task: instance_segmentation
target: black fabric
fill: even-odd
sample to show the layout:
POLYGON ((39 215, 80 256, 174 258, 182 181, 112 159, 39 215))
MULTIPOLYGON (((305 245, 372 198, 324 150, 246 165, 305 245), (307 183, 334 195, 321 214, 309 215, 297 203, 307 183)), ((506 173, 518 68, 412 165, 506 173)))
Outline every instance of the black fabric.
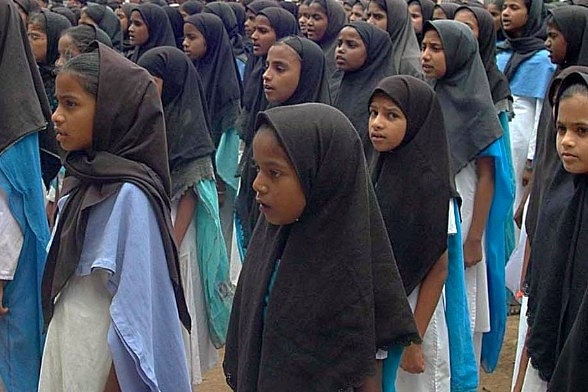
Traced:
POLYGON ((53 6, 55 7, 51 7, 51 11, 66 17, 72 26, 77 26, 79 18, 77 18, 75 14, 68 8, 63 6, 53 6))
POLYGON ((478 53, 478 44, 470 28, 463 23, 451 20, 440 20, 425 23, 424 30, 435 29, 439 35, 443 45, 446 61, 446 74, 435 82, 435 89, 443 110, 446 131, 448 135, 451 159, 451 172, 452 178, 464 167, 493 142, 501 137, 503 132, 497 116, 491 95, 487 77, 480 57, 478 53))
POLYGON ((120 20, 111 8, 105 5, 91 4, 86 7, 84 11, 98 26, 101 29, 108 34, 113 46, 116 50, 121 51, 122 47, 123 35, 120 20))
POLYGON ((297 3, 290 1, 283 0, 279 2, 280 6, 285 9, 293 15, 296 20, 298 20, 298 7, 297 3))
POLYGON ((436 3, 431 0, 412 0, 408 1, 409 7, 413 3, 418 3, 421 9, 423 28, 422 32, 416 34, 418 43, 420 48, 424 35, 424 27, 426 22, 431 21, 433 17, 433 13, 436 3))
POLYGON ((238 30, 238 34, 243 38, 246 34, 245 32, 245 28, 244 24, 246 19, 245 9, 241 3, 232 2, 228 2, 227 5, 231 8, 235 15, 237 23, 238 30))
MULTIPOLYGON (((128 28, 123 31, 122 53, 126 56, 134 49, 134 46, 130 43, 129 36, 128 28)), ((135 5, 131 3, 123 3, 120 7, 127 19, 129 27, 130 25, 130 19, 132 10, 135 5)))
POLYGON ((211 125, 211 132, 214 143, 217 147, 222 133, 234 125, 239 111, 241 92, 241 85, 235 60, 226 30, 220 18, 215 15, 206 13, 201 13, 187 17, 185 22, 192 24, 202 33, 206 41, 207 49, 205 56, 201 59, 194 62, 203 83, 206 96, 206 100, 210 115, 211 125))
POLYGON ((139 12, 144 22, 147 26, 149 33, 148 41, 142 45, 136 46, 130 57, 130 60, 136 63, 142 55, 143 53, 152 48, 162 46, 169 46, 176 47, 176 42, 172 28, 166 13, 163 8, 157 5, 149 3, 139 4, 132 8, 131 12, 135 11, 139 12))
MULTIPOLYGON (((245 50, 236 15, 232 8, 228 4, 230 3, 220 2, 215 2, 209 3, 204 7, 203 12, 209 12, 218 16, 222 21, 229 37, 235 58, 239 58, 246 63, 247 58, 245 50)), ((242 16, 245 16, 244 12, 242 16)))
POLYGON ((354 28, 359 34, 366 48, 367 56, 365 63, 359 70, 344 73, 334 105, 348 117, 360 136, 367 152, 371 150, 371 144, 368 133, 368 120, 369 116, 368 105, 373 89, 379 81, 386 77, 396 75, 392 53, 392 44, 388 34, 375 26, 362 21, 356 21, 346 25, 354 28))
POLYGON ((31 15, 32 13, 39 12, 41 8, 40 9, 39 3, 35 0, 14 0, 15 3, 24 11, 27 16, 31 15))
POLYGON ((167 5, 162 7, 168 17, 175 39, 176 47, 181 50, 183 49, 183 41, 184 35, 183 30, 184 20, 182 16, 179 11, 178 7, 172 7, 167 5))
POLYGON ((545 49, 544 41, 546 37, 546 30, 544 20, 544 5, 542 0, 529 0, 530 4, 528 8, 528 17, 523 35, 518 38, 512 37, 504 30, 502 32, 507 40, 497 46, 499 50, 512 50, 513 52, 504 69, 504 73, 509 81, 514 76, 519 65, 539 51, 545 49))
POLYGON ((43 64, 38 64, 42 67, 45 66, 50 70, 52 70, 56 61, 59 57, 58 44, 59 39, 63 31, 72 26, 68 19, 61 15, 42 8, 40 15, 45 18, 45 22, 47 39, 47 49, 46 62, 43 64))
MULTIPOLYGON (((163 80, 162 99, 167 135, 168 157, 172 181, 172 197, 184 187, 175 184, 175 173, 182 173, 182 177, 187 177, 183 173, 188 165, 199 158, 213 154, 214 147, 209 130, 209 120, 206 99, 198 73, 192 63, 183 52, 178 49, 170 47, 157 47, 149 50, 140 58, 138 64, 146 69, 150 74, 163 80)), ((194 185, 199 177, 194 175, 189 185, 194 185)))
POLYGON ((565 6, 553 9, 549 11, 555 21, 558 30, 562 33, 566 40, 567 44, 566 56, 564 62, 563 67, 571 65, 588 65, 588 8, 582 6, 573 5, 569 6, 565 6))
POLYGON ((445 14, 447 19, 453 20, 456 12, 460 6, 459 4, 453 3, 448 3, 444 2, 446 3, 440 3, 435 5, 433 9, 440 8, 445 14))
POLYGON ((376 87, 372 94, 385 94, 399 106, 407 120, 406 134, 400 145, 392 151, 377 153, 371 163, 370 169, 375 191, 404 285, 406 293, 410 294, 422 281, 430 269, 438 260, 447 248, 447 231, 450 199, 452 195, 449 167, 449 154, 441 107, 434 92, 428 84, 412 76, 394 76, 382 80, 376 87))
POLYGON ((469 6, 459 7, 458 11, 462 9, 466 9, 473 13, 478 23, 478 39, 479 51, 488 79, 493 101, 496 104, 506 99, 512 100, 512 95, 510 89, 509 83, 504 75, 498 68, 496 62, 496 32, 494 28, 494 21, 491 14, 483 8, 477 7, 473 7, 469 6))
POLYGON ((189 15, 194 15, 202 12, 204 7, 204 5, 201 1, 195 0, 188 0, 181 4, 180 9, 187 13, 189 15))
POLYGON ((294 166, 306 198, 306 207, 298 221, 288 226, 275 226, 260 218, 246 256, 236 292, 228 332, 224 363, 224 369, 229 385, 237 391, 335 391, 358 385, 374 372, 376 349, 420 341, 402 285, 382 219, 368 175, 360 141, 350 122, 336 109, 323 104, 310 103, 292 106, 274 108, 260 114, 258 124, 267 124, 276 130, 277 137, 294 166), (264 301, 275 264, 279 258, 280 262, 264 317, 264 301))
POLYGON ((64 183, 64 194, 69 194, 68 202, 61 212, 48 255, 42 282, 42 301, 45 325, 49 325, 53 312, 54 300, 76 269, 80 258, 90 208, 118 192, 124 182, 129 182, 139 187, 148 198, 155 212, 161 235, 181 321, 189 331, 191 325, 180 281, 179 266, 171 222, 169 197, 170 189, 170 177, 168 164, 164 117, 160 99, 155 85, 148 72, 123 58, 118 52, 98 44, 100 60, 100 75, 97 95, 92 148, 90 152, 80 151, 67 152, 63 162, 68 174, 64 183))

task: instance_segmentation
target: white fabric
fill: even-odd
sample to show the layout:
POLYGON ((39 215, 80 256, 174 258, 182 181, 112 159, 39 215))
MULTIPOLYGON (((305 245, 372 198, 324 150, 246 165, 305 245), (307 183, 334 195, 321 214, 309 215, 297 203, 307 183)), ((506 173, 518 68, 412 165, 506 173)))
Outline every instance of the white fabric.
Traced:
POLYGON ((521 229, 517 245, 510 257, 505 269, 506 285, 511 292, 516 293, 521 289, 520 284, 524 259, 525 250, 527 239, 526 226, 525 228, 526 219, 525 219, 529 203, 529 198, 525 204, 523 214, 522 229, 521 229))
MULTIPOLYGON (((211 341, 208 328, 208 323, 202 280, 200 275, 196 237, 195 216, 189 226, 178 252, 181 276, 185 297, 192 323, 190 334, 183 328, 184 342, 192 386, 194 387, 203 382, 203 374, 215 366, 219 358, 218 352, 211 341)), ((172 221, 175 223, 178 199, 172 205, 172 221)))
MULTIPOLYGON (((410 374, 399 367, 396 382, 396 390, 399 392, 445 392, 450 391, 450 370, 449 343, 445 313, 445 301, 444 292, 442 294, 423 338, 422 348, 425 361, 425 372, 421 374, 410 374)), ((409 303, 414 313, 420 290, 420 284, 408 297, 409 303)))
POLYGON ((540 379, 538 372, 530 363, 526 370, 524 384, 521 392, 547 392, 547 382, 540 379))
POLYGON ((528 296, 523 296, 521 303, 520 315, 518 329, 517 345, 515 357, 514 361, 514 365, 512 381, 511 390, 513 389, 516 382, 519 371, 521 364, 521 357, 524 346, 528 328, 527 321, 527 315, 526 317, 528 302, 528 296))
POLYGON ((449 206, 448 227, 448 235, 453 235, 457 234, 457 223, 455 217, 455 200, 452 198, 449 202, 449 206))
POLYGON ((0 280, 13 280, 17 266, 24 239, 22 232, 18 223, 14 218, 10 210, 6 194, 0 188, 0 280))

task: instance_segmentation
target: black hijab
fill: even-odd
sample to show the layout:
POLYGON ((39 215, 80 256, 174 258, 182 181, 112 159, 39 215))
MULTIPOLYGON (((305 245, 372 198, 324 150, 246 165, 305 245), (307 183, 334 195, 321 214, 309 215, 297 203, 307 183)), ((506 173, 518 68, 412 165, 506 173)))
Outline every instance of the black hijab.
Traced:
POLYGON ((71 27, 71 24, 67 18, 59 14, 50 11, 46 9, 42 9, 39 15, 45 21, 47 40, 47 49, 46 62, 43 64, 39 64, 41 68, 45 68, 51 72, 52 72, 55 63, 59 57, 58 44, 59 39, 63 31, 71 27))
POLYGON ((425 30, 424 29, 426 22, 431 21, 433 16, 434 6, 435 8, 436 3, 431 0, 408 0, 408 7, 413 3, 417 3, 420 7, 422 16, 423 29, 420 33, 416 34, 418 43, 420 48, 423 39, 425 30))
POLYGON ((180 9, 185 12, 189 15, 194 15, 202 12, 204 7, 204 5, 201 1, 195 0, 188 0, 186 1, 180 5, 180 9))
POLYGON ((367 54, 366 60, 362 67, 356 71, 344 73, 334 105, 346 115, 354 126, 363 142, 367 152, 371 152, 371 145, 368 134, 369 102, 372 92, 377 83, 384 78, 396 74, 392 54, 392 44, 388 34, 375 26, 363 21, 357 21, 345 25, 353 28, 358 32, 364 43, 367 54))
POLYGON ((77 26, 79 18, 77 18, 75 14, 68 8, 63 6, 55 6, 51 8, 51 11, 59 14, 67 18, 71 25, 73 26, 77 26))
POLYGON ((465 9, 472 12, 478 23, 478 40, 479 52, 487 75, 494 104, 497 104, 503 100, 508 99, 512 101, 512 97, 508 80, 498 68, 496 64, 496 32, 494 28, 494 22, 491 14, 485 8, 466 6, 462 6, 455 12, 465 9))
POLYGON ((140 58, 138 64, 146 69, 150 74, 163 80, 162 99, 167 135, 168 155, 172 184, 172 198, 182 194, 186 188, 193 186, 202 178, 202 174, 193 170, 193 164, 196 159, 210 155, 215 151, 209 131, 209 120, 205 94, 197 71, 185 54, 178 49, 170 47, 157 47, 149 50, 140 58))
POLYGON ((31 15, 33 13, 39 12, 41 8, 40 9, 39 3, 35 0, 12 0, 26 13, 27 17, 31 15))
POLYGON ((446 131, 448 135, 451 157, 451 175, 454 176, 483 150, 496 140, 502 136, 502 128, 500 124, 493 104, 487 77, 480 57, 478 53, 478 44, 470 28, 461 22, 449 20, 440 20, 425 23, 424 31, 435 29, 439 35, 443 45, 446 61, 446 74, 435 82, 435 89, 443 110, 446 131))
POLYGON ((395 76, 383 79, 373 91, 372 97, 376 94, 385 94, 399 106, 407 120, 406 134, 400 145, 392 151, 375 154, 371 167, 371 173, 375 191, 397 262, 406 293, 410 294, 424 278, 431 268, 447 248, 447 230, 449 210, 449 203, 452 193, 450 182, 449 161, 447 138, 443 124, 443 114, 435 93, 427 83, 411 76, 395 76))
POLYGON ((290 1, 283 0, 279 1, 280 8, 281 7, 285 9, 293 15, 296 20, 298 20, 298 7, 297 3, 290 1))
POLYGON ((241 3, 233 2, 229 2, 225 4, 227 4, 233 11, 236 18, 238 30, 238 33, 242 38, 246 36, 245 29, 244 23, 245 25, 246 16, 245 9, 241 3))
POLYGON ((453 3, 442 2, 435 5, 433 9, 433 13, 436 8, 440 8, 444 13, 446 15, 446 19, 453 20, 456 12, 460 6, 459 4, 453 3))
POLYGON ((581 6, 571 5, 555 8, 549 11, 558 29, 563 35, 567 43, 566 55, 564 61, 563 67, 570 65, 588 65, 588 8, 581 6))
MULTIPOLYGON (((123 34, 122 51, 125 56, 131 51, 133 50, 134 46, 130 44, 128 28, 122 32, 123 34)), ((126 17, 128 22, 128 26, 130 26, 130 21, 132 9, 133 9, 135 5, 131 3, 122 3, 120 8, 126 17)))
POLYGON ((113 46, 116 50, 122 51, 122 46, 123 34, 119 18, 110 7, 104 5, 90 4, 83 10, 98 26, 101 29, 108 34, 113 46))
POLYGON ((142 55, 143 53, 152 48, 162 46, 169 46, 176 47, 176 40, 170 23, 167 15, 163 8, 157 5, 149 3, 142 3, 132 8, 131 13, 135 11, 139 12, 149 31, 149 37, 147 42, 140 46, 136 46, 130 57, 130 60, 136 63, 142 55))
POLYGON ((232 8, 228 4, 230 3, 220 2, 217 1, 209 3, 204 7, 203 12, 208 12, 217 15, 222 21, 229 37, 235 58, 239 58, 244 61, 248 60, 245 51, 245 50, 236 15, 232 8))
POLYGON ((511 37, 507 32, 503 30, 506 41, 498 45, 498 49, 504 50, 511 49, 513 52, 505 66, 504 73, 509 81, 514 76, 519 65, 539 51, 545 49, 544 41, 546 36, 546 32, 544 20, 544 4, 542 0, 524 0, 528 10, 528 17, 523 35, 519 38, 511 37))
POLYGON ((178 49, 183 49, 183 44, 182 44, 184 36, 183 29, 184 24, 184 20, 182 16, 179 11, 178 7, 172 7, 167 5, 162 7, 166 14, 169 20, 175 39, 175 44, 178 49))
POLYGON ((211 132, 214 144, 218 146, 222 133, 235 124, 239 109, 241 93, 241 85, 235 60, 226 30, 220 18, 215 15, 206 13, 201 13, 187 17, 185 22, 194 25, 204 36, 207 46, 206 54, 203 58, 194 62, 203 83, 207 105, 209 110, 211 123, 211 132))
POLYGON ((117 52, 97 43, 100 60, 100 72, 95 114, 92 151, 88 153, 80 151, 67 152, 64 158, 64 165, 69 175, 64 182, 64 194, 69 194, 68 202, 61 213, 49 251, 42 282, 42 301, 45 325, 49 325, 53 312, 54 300, 76 269, 81 255, 86 226, 91 207, 116 194, 125 181, 139 187, 148 198, 155 212, 161 235, 181 321, 189 329, 191 324, 180 281, 178 258, 172 232, 169 197, 170 191, 170 177, 168 164, 164 117, 160 99, 155 84, 147 71, 125 59, 117 52))
POLYGON ((275 130, 277 137, 294 166, 306 198, 306 207, 298 221, 288 226, 272 226, 262 216, 250 243, 237 288, 230 321, 223 367, 230 387, 240 391, 335 391, 357 386, 374 372, 376 349, 420 341, 406 298, 367 171, 360 141, 350 122, 337 110, 324 104, 310 103, 294 106, 274 108, 259 114, 258 126, 266 124, 275 130), (267 306, 264 310, 269 281, 278 259, 280 263, 267 306))

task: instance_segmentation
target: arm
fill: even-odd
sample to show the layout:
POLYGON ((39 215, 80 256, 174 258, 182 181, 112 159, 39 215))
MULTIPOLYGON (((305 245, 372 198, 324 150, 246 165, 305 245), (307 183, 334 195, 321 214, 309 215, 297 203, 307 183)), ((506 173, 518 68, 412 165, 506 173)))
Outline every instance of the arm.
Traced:
POLYGON ((476 163, 478 182, 474 198, 473 215, 472 220, 468 234, 464 243, 464 261, 466 267, 471 267, 481 261, 482 257, 482 238, 487 221, 494 193, 494 162, 492 157, 478 157, 476 163))
POLYGON ((174 238, 178 247, 180 247, 189 226, 192 220, 194 213, 197 201, 196 195, 192 189, 188 189, 180 198, 178 205, 175 223, 173 228, 174 232, 174 238))
POLYGON ((7 314, 9 309, 4 307, 3 304, 3 293, 4 287, 7 281, 3 280, 0 280, 0 318, 5 315, 7 314))
MULTIPOLYGON (((415 320, 420 336, 424 337, 426 331, 438 303, 446 280, 448 269, 448 258, 446 250, 431 268, 421 283, 419 294, 414 313, 415 320)), ((422 373, 425 369, 425 363, 421 344, 412 344, 404 350, 401 361, 400 367, 407 372, 415 374, 422 373)))

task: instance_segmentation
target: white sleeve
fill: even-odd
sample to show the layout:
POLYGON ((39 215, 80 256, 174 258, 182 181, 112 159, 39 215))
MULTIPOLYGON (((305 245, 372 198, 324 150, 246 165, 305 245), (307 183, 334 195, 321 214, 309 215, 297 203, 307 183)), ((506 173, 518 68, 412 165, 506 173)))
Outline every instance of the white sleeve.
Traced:
POLYGON ((16 270, 24 238, 20 227, 14 218, 9 208, 7 197, 4 192, 0 189, 0 280, 13 280, 16 270))
POLYGON ((533 120, 533 128, 530 140, 529 141, 529 146, 527 156, 527 160, 533 160, 535 155, 536 144, 537 134, 537 129, 542 109, 543 105, 543 99, 535 99, 535 104, 533 120))

